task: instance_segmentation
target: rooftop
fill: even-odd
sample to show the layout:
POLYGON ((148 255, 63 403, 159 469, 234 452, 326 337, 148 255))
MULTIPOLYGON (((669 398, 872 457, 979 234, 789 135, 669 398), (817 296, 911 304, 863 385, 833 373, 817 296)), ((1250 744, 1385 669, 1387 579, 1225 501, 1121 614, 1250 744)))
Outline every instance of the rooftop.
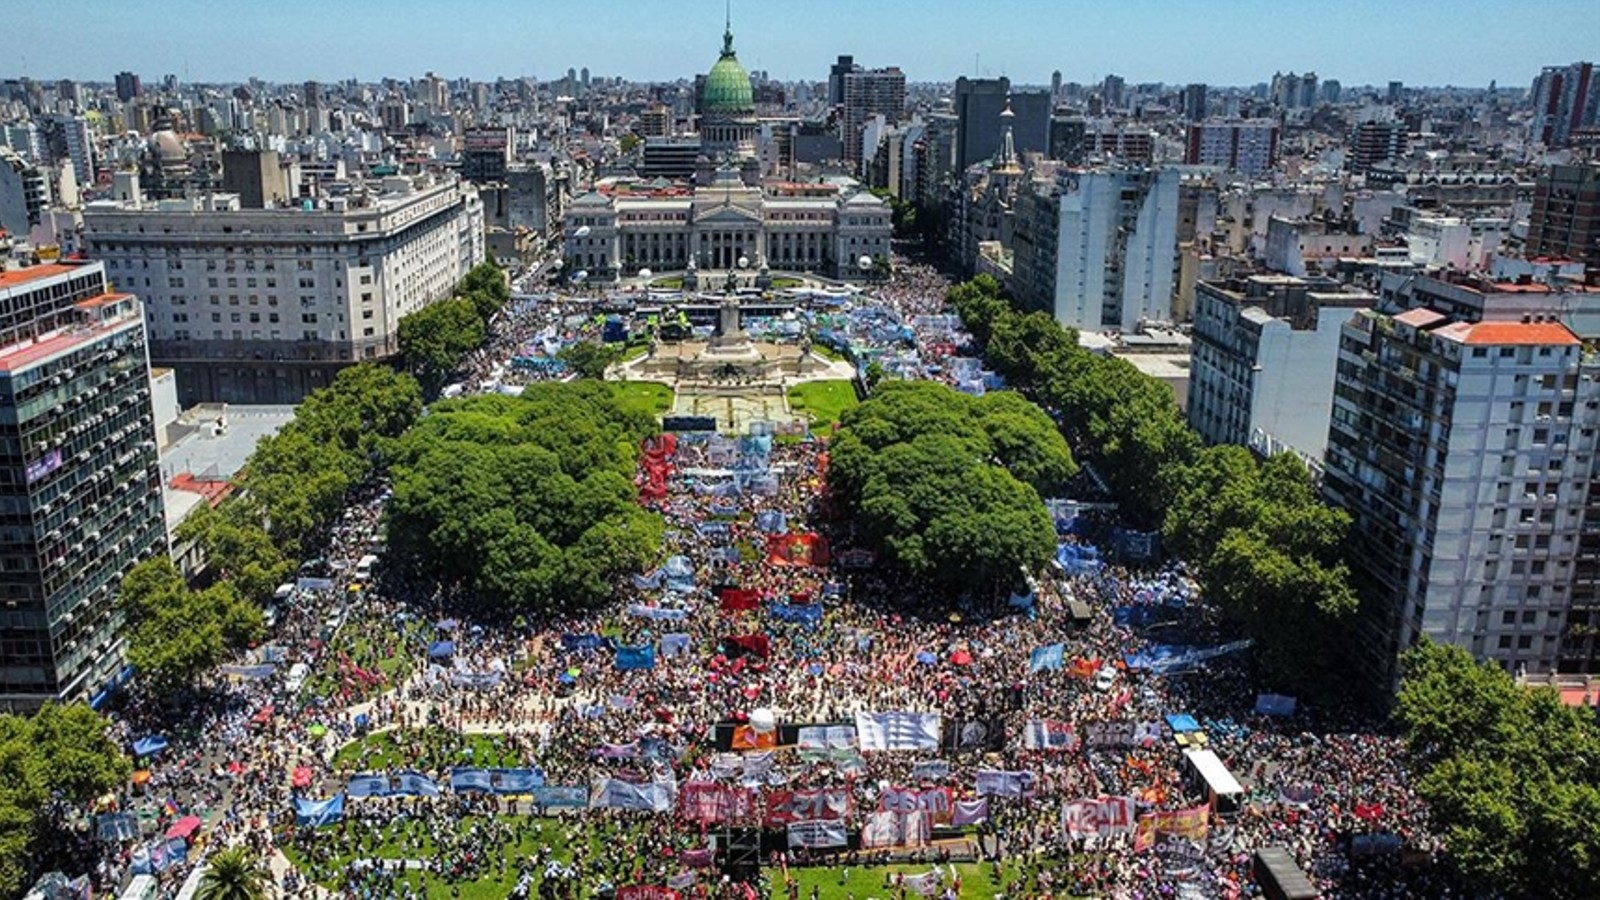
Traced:
POLYGON ((44 264, 16 270, 0 271, 0 289, 17 287, 41 279, 71 272, 79 267, 61 264, 44 264))
POLYGON ((1577 346, 1581 343, 1571 330, 1562 324, 1550 322, 1490 322, 1473 323, 1457 322, 1436 330, 1434 334, 1473 346, 1577 346))

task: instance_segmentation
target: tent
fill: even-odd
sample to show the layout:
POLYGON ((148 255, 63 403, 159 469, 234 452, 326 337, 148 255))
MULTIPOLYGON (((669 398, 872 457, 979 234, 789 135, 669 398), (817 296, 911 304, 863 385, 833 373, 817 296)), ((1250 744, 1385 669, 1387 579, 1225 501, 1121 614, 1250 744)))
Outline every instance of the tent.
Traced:
POLYGON ((154 756, 169 747, 168 741, 164 737, 157 735, 151 735, 136 740, 133 744, 133 752, 135 756, 140 757, 154 756))
POLYGON ((455 643, 451 641, 439 641, 430 645, 428 652, 429 658, 445 658, 453 655, 455 648, 455 643))
POLYGON ((192 815, 181 818, 166 831, 166 838, 180 838, 187 839, 201 826, 201 820, 197 817, 192 815))
POLYGON ((1167 723, 1174 733, 1184 733, 1202 731, 1201 727, 1193 717, 1187 714, 1173 714, 1165 717, 1167 723))

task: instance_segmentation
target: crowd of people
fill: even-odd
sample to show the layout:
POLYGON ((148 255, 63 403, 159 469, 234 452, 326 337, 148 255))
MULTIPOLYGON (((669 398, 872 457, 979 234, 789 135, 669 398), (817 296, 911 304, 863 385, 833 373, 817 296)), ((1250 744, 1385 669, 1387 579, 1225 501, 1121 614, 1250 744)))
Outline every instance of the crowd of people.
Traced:
MULTIPOLYGON (((165 703, 130 695, 115 714, 120 738, 165 732, 171 745, 114 804, 143 815, 154 835, 185 814, 204 818, 199 847, 161 873, 171 885, 211 848, 237 842, 295 861, 274 867, 284 897, 459 897, 462 885, 488 877, 515 897, 590 897, 629 884, 671 886, 686 897, 748 898, 754 891, 719 872, 730 851, 712 840, 723 826, 759 824, 759 817, 709 825, 682 819, 681 810, 543 809, 533 798, 439 791, 439 796, 346 798, 342 819, 319 828, 296 823, 293 799, 337 796, 356 774, 415 772, 444 787, 454 766, 533 767, 547 785, 714 783, 753 792, 836 790, 849 796, 841 821, 856 835, 892 795, 942 790, 951 805, 976 801, 979 770, 1030 774, 1026 790, 989 797, 985 815, 959 829, 942 814, 924 838, 880 849, 787 846, 782 828, 768 830, 760 847, 767 895, 797 896, 803 866, 979 863, 1003 897, 1244 897, 1256 895, 1252 851, 1281 844, 1330 898, 1445 896, 1426 810, 1411 791, 1398 741, 1356 711, 1302 704, 1292 716, 1257 714, 1247 655, 1216 657, 1180 675, 1143 672, 1122 662, 1152 642, 1146 624, 1118 624, 1114 611, 1189 583, 1180 569, 1115 564, 1046 573, 995 604, 922 596, 872 564, 828 502, 825 442, 684 437, 671 449, 667 496, 650 499, 668 525, 662 555, 679 569, 622 579, 605 609, 474 620, 470 600, 449 586, 411 584, 391 561, 374 584, 356 583, 353 560, 381 548, 382 488, 356 499, 325 552, 331 585, 295 593, 274 636, 279 674, 263 680, 216 678, 198 695, 165 703), (741 754, 731 740, 802 725, 850 725, 857 713, 939 713, 944 727, 938 747, 917 752, 846 749, 810 754, 773 738, 741 754), (1130 827, 1075 838, 1062 823, 1066 803, 1103 797, 1133 797, 1138 813, 1204 808, 1205 829, 1143 845, 1130 827), (1169 714, 1205 722, 1206 743, 1246 788, 1236 811, 1221 810, 1186 770, 1169 714), (1030 749, 1022 737, 1032 722, 1066 722, 1073 738, 1049 749, 1030 749), (653 666, 619 668, 612 647, 653 647, 653 666), (812 555, 799 559, 769 552, 775 538, 804 538, 812 555), (288 691, 282 673, 301 661, 312 667, 311 687, 288 691), (1060 644, 1062 665, 1038 667, 1034 650, 1060 644), (822 610, 781 619, 773 605, 822 610), (739 762, 760 759, 755 782, 739 762), (728 592, 760 602, 729 605, 728 592)), ((861 351, 914 353, 925 377, 948 377, 962 340, 941 317, 946 282, 931 269, 904 264, 895 279, 851 300, 912 331, 861 351)), ((512 356, 557 330, 570 339, 582 302, 518 303, 498 319, 492 344, 470 362, 469 392, 504 375, 512 356)), ((886 875, 882 895, 965 896, 951 867, 934 886, 886 875)), ((1210 628, 1202 601, 1163 611, 1163 641, 1210 628)), ((118 884, 150 837, 117 844, 95 873, 101 887, 118 884)))

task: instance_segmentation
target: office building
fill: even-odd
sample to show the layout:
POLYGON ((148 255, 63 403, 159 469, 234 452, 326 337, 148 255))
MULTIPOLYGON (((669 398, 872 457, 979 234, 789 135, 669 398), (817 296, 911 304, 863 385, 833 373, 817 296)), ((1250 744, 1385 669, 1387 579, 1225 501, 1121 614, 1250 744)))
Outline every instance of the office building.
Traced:
POLYGON ((1229 120, 1214 119, 1189 125, 1185 162, 1192 165, 1219 166, 1252 177, 1258 177, 1271 170, 1276 163, 1279 131, 1277 122, 1271 119, 1229 120))
POLYGON ((1182 99, 1185 118, 1191 122, 1199 122, 1207 118, 1208 112, 1207 86, 1201 82, 1187 85, 1183 92, 1182 99))
POLYGON ((133 73, 125 71, 118 73, 115 77, 115 91, 118 101, 125 103, 143 95, 141 80, 139 76, 133 73))
POLYGON ((1396 658, 1423 636, 1460 647, 1516 673, 1593 672, 1596 660, 1587 624, 1595 609, 1597 539, 1588 529, 1599 520, 1596 457, 1600 449, 1600 367, 1571 330, 1558 322, 1533 317, 1504 320, 1491 304, 1480 322, 1423 306, 1397 314, 1359 311, 1342 330, 1324 482, 1327 498, 1353 515, 1351 562, 1366 601, 1356 631, 1362 656, 1359 670, 1386 687, 1396 684, 1396 658))
POLYGON ((904 73, 899 68, 892 67, 884 69, 858 70, 843 74, 844 89, 843 112, 841 119, 841 136, 845 160, 853 166, 856 174, 861 174, 864 161, 863 131, 865 124, 876 116, 882 116, 887 125, 897 125, 905 115, 906 81, 904 73))
POLYGON ((0 148, 0 229, 20 237, 28 236, 33 226, 40 225, 42 213, 49 209, 51 201, 50 180, 45 172, 8 148, 0 148))
POLYGON ((1016 153, 1020 156, 1030 153, 1043 153, 1048 149, 1053 101, 1046 91, 1011 92, 1009 79, 957 79, 954 106, 957 119, 955 170, 960 173, 976 163, 991 159, 1000 148, 1003 129, 1001 114, 1009 105, 1014 115, 1011 124, 1016 153))
POLYGON ((149 310, 151 357, 155 365, 176 370, 180 402, 292 403, 329 382, 339 369, 363 360, 387 358, 395 353, 399 318, 449 295, 466 272, 484 258, 484 215, 475 187, 457 180, 435 181, 430 175, 396 176, 337 185, 330 198, 290 208, 246 210, 232 194, 135 204, 104 200, 84 207, 84 228, 91 257, 106 261, 108 273, 119 285, 142 292, 149 310))
POLYGON ((1399 121, 1366 121, 1357 125, 1351 132, 1349 152, 1349 170, 1356 174, 1364 174, 1376 166, 1395 161, 1405 154, 1408 144, 1408 136, 1405 124, 1399 121))
POLYGON ((1196 282, 1193 316, 1193 343, 1187 414, 1189 423, 1208 443, 1246 445, 1263 455, 1290 451, 1319 466, 1327 441, 1340 333, 1352 310, 1372 307, 1378 299, 1371 294, 1342 292, 1331 280, 1315 281, 1281 275, 1257 274, 1240 279, 1196 282))
POLYGON ((1570 145, 1575 132, 1595 126, 1600 120, 1600 85, 1596 81, 1593 62, 1577 62, 1565 67, 1545 67, 1534 81, 1531 91, 1534 113, 1529 125, 1529 138, 1548 147, 1564 147, 1570 145))
POLYGON ((95 144, 86 118, 82 116, 57 116, 42 117, 39 123, 39 132, 45 157, 43 161, 51 165, 58 165, 69 161, 73 166, 76 183, 87 186, 95 182, 95 144))
POLYGON ((1529 255, 1568 259, 1584 263, 1590 273, 1600 272, 1600 162, 1581 165, 1556 165, 1540 175, 1536 182, 1526 244, 1529 255))
POLYGON ((142 309, 132 294, 114 291, 101 264, 84 265, 48 265, 0 273, 0 437, 0 558, 0 595, 6 611, 0 618, 0 709, 31 710, 46 701, 90 700, 123 671, 123 642, 115 597, 122 578, 135 563, 167 551, 142 309))
POLYGON ((503 181, 513 158, 514 130, 511 126, 469 128, 464 131, 462 139, 463 143, 460 155, 460 174, 463 179, 479 184, 503 181))
POLYGON ((697 170, 697 162, 702 154, 702 142, 697 136, 680 137, 649 138, 644 141, 642 152, 642 160, 639 174, 646 179, 664 178, 670 180, 685 180, 694 178, 697 170))
POLYGON ((221 185, 223 192, 238 195, 241 209, 264 209, 280 207, 289 201, 291 195, 285 170, 281 166, 279 154, 274 151, 250 150, 224 150, 222 157, 222 178, 221 185))
POLYGON ((1177 170, 1136 167, 1107 167, 1098 169, 1061 171, 1052 187, 1032 186, 1039 195, 1020 199, 1013 225, 1017 246, 1014 275, 1019 304, 1050 313, 1063 325, 1085 331, 1115 330, 1133 333, 1142 322, 1170 320, 1180 181, 1177 170), (1041 218, 1054 220, 1042 225, 1041 218))
POLYGON ((828 107, 837 107, 844 104, 844 77, 850 73, 858 71, 860 67, 854 63, 853 56, 847 55, 840 55, 830 69, 829 73, 827 103, 828 107))

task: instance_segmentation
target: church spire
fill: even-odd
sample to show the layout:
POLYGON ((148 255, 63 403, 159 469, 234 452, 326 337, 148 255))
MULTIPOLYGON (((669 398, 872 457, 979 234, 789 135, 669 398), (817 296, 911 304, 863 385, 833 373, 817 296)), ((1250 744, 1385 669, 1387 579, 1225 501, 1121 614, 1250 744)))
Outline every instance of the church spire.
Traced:
POLYGON ((725 24, 724 43, 722 54, 725 57, 734 55, 733 42, 733 36, 731 30, 731 0, 726 0, 725 13, 725 24))
POLYGON ((1016 116, 1011 107, 1011 102, 1009 96, 1000 117, 1003 129, 1002 143, 999 153, 995 159, 993 168, 997 170, 1011 170, 1017 167, 1017 161, 1013 131, 1013 122, 1016 116))

